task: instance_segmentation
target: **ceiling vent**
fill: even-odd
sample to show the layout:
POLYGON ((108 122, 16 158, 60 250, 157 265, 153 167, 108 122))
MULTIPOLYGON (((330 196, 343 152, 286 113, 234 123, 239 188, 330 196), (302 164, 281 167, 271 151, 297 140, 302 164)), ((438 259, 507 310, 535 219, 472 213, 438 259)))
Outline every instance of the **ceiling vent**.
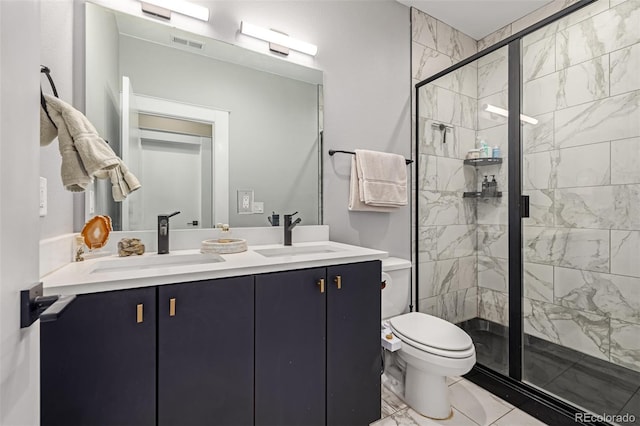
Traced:
POLYGON ((172 43, 180 45, 180 46, 189 47, 199 50, 202 50, 204 46, 204 43, 199 41, 186 39, 186 38, 176 36, 172 36, 171 39, 172 43))

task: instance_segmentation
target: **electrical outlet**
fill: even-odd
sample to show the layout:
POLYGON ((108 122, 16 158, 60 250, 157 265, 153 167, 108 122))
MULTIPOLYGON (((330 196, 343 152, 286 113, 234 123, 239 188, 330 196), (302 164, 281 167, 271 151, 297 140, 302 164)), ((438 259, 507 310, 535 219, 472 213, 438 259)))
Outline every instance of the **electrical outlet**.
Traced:
POLYGON ((47 215, 47 179, 43 177, 40 177, 39 192, 39 214, 41 218, 47 215))
POLYGON ((237 204, 238 202, 237 208, 238 214, 252 214, 254 206, 253 197, 254 197, 253 190, 237 190, 237 204))
POLYGON ((258 202, 254 201, 253 206, 253 213, 259 214, 263 214, 264 212, 264 202, 258 202))

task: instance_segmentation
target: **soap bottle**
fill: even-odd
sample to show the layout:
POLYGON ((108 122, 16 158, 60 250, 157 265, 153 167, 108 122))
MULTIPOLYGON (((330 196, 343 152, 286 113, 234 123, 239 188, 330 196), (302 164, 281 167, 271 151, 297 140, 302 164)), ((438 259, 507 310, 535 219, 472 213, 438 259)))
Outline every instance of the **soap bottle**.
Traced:
POLYGON ((480 143, 480 157, 484 157, 482 158, 489 156, 487 155, 488 151, 488 147, 487 143, 483 140, 481 140, 480 143))
POLYGON ((490 183, 490 192, 492 196, 496 196, 498 191, 497 190, 497 182, 495 178, 495 175, 492 175, 492 180, 490 183))
POLYGON ((481 192, 483 196, 486 196, 488 192, 489 183, 487 174, 486 176, 485 174, 482 184, 482 188, 481 192))
POLYGON ((230 243, 231 241, 231 232, 230 228, 228 224, 223 224, 221 229, 220 231, 219 242, 222 243, 230 243))

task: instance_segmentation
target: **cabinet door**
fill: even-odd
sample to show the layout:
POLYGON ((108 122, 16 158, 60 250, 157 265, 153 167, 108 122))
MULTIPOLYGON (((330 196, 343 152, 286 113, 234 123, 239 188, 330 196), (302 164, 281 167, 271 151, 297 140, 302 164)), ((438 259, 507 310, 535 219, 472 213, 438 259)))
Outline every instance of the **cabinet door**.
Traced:
POLYGON ((327 268, 328 289, 327 312, 327 425, 366 425, 380 418, 380 396, 381 351, 380 334, 381 312, 381 265, 379 261, 334 266, 327 268))
POLYGON ((156 425, 156 299, 156 287, 83 295, 77 297, 56 322, 41 323, 41 425, 81 426, 98 425, 156 425))
POLYGON ((253 276, 231 278, 162 286, 158 288, 158 425, 249 425, 253 423, 254 337, 254 299, 253 276))
POLYGON ((325 268, 310 269, 267 274, 256 276, 256 305, 255 398, 255 425, 297 426, 325 424, 325 345, 326 298, 318 283, 325 278, 325 268))

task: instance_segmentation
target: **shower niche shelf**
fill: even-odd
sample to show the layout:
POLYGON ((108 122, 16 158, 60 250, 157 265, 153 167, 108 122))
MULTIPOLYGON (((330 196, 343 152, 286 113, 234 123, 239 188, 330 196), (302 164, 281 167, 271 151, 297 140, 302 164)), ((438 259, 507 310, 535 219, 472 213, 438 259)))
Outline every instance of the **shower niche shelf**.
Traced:
POLYGON ((463 198, 500 198, 502 197, 502 193, 503 192, 499 191, 492 194, 484 194, 481 192, 464 192, 463 194, 463 198))
POLYGON ((465 159, 464 162, 465 165, 471 165, 476 167, 479 166, 484 166, 502 164, 503 160, 502 158, 477 158, 475 159, 465 159))

